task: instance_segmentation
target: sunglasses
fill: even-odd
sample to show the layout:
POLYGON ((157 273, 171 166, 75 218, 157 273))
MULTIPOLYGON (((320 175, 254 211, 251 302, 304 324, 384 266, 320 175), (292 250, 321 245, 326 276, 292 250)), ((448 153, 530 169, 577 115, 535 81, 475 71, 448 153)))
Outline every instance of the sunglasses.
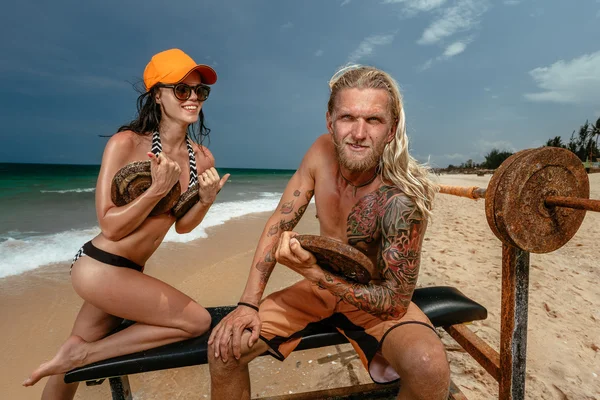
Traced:
POLYGON ((209 97, 210 91, 210 87, 204 84, 200 84, 193 86, 188 85, 184 83, 166 85, 168 84, 159 84, 158 87, 168 88, 172 88, 174 95, 178 100, 183 101, 188 100, 190 97, 193 90, 196 94, 199 101, 205 101, 209 97))

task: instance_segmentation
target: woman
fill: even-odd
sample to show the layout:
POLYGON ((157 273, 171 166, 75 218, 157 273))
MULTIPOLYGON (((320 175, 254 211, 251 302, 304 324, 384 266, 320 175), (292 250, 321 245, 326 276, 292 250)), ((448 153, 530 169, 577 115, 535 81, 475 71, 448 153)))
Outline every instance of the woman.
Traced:
POLYGON ((52 359, 35 370, 22 385, 31 386, 45 376, 51 376, 42 395, 42 399, 73 398, 78 384, 64 384, 63 377, 65 372, 74 368, 108 358, 135 352, 202 335, 209 329, 211 320, 208 312, 189 297, 163 282, 143 274, 143 266, 158 247, 173 224, 178 233, 190 232, 202 221, 218 192, 229 178, 228 174, 221 179, 214 167, 214 159, 209 150, 188 139, 188 133, 194 133, 196 123, 201 139, 210 131, 205 127, 202 106, 217 78, 215 71, 206 65, 198 65, 181 50, 173 49, 154 55, 144 71, 145 93, 138 98, 138 117, 110 138, 104 152, 96 190, 96 207, 101 233, 83 246, 76 256, 71 271, 71 279, 75 290, 84 300, 70 336, 52 359), (128 204, 116 206, 111 199, 111 184, 116 173, 127 164, 149 158, 151 162, 152 183, 148 189, 128 204), (177 220, 170 210, 156 216, 151 212, 161 199, 179 182, 183 194, 197 180, 200 200, 177 220), (135 325, 109 336, 105 336, 119 325, 123 318, 136 321, 135 325))

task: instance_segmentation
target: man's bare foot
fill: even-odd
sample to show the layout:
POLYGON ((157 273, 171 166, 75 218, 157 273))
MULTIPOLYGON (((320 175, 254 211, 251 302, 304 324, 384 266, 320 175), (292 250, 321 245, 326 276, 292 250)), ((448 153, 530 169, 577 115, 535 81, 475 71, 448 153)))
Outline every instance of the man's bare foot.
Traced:
POLYGON ((61 374, 79 366, 83 365, 87 354, 86 348, 88 343, 78 336, 74 335, 66 340, 52 360, 42 364, 32 373, 30 377, 23 382, 22 386, 31 386, 38 382, 40 379, 46 376, 61 374))

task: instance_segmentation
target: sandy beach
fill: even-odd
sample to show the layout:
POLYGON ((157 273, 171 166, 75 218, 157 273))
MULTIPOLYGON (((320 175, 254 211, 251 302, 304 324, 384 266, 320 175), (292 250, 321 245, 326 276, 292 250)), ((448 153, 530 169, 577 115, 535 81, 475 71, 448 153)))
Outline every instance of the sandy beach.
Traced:
MULTIPOLYGON (((600 395, 600 271, 597 260, 600 249, 600 214, 588 212, 583 224, 574 238, 561 249, 545 255, 531 254, 526 399, 598 399, 600 395)), ((39 399, 45 379, 30 389, 21 387, 21 383, 33 368, 50 358, 68 336, 82 300, 76 295, 70 284, 68 262, 49 266, 0 280, 0 316, 2 323, 0 334, 0 398, 13 400, 39 399)), ((501 244, 488 227, 482 200, 477 201, 439 194, 435 202, 435 215, 428 228, 423 250, 419 286, 452 285, 488 309, 488 319, 470 324, 471 329, 498 350, 499 346, 500 318, 501 244)), ((145 272, 180 289, 205 306, 229 305, 237 302, 244 287, 257 240, 270 213, 259 213, 238 218, 207 230, 210 237, 187 243, 164 243, 149 262, 145 272)), ((349 344, 293 353, 283 364, 270 357, 257 358, 251 365, 252 397, 275 395, 370 382, 369 377, 349 344)), ((136 399, 188 399, 209 398, 209 375, 206 365, 130 376, 130 380, 136 399)), ((453 379, 470 400, 497 399, 497 383, 447 335, 440 328, 439 332, 447 348, 453 379)), ((278 264, 267 287, 267 293, 280 289, 298 280, 300 276, 278 264)), ((440 183, 485 187, 491 176, 444 175, 437 177, 440 183)), ((81 384, 76 399, 97 400, 111 398, 107 383, 93 388, 81 384)), ((319 233, 314 206, 310 206, 296 231, 303 233, 319 233)), ((600 199, 600 173, 590 176, 592 198, 600 199)))

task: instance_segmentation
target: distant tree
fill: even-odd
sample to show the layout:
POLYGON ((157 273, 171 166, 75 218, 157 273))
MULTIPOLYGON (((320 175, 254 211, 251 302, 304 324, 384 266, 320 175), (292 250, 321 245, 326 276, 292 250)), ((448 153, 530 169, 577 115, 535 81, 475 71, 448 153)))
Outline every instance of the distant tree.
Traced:
POLYGON ((495 169, 499 167, 505 160, 514 153, 507 151, 501 151, 494 148, 485 156, 485 161, 481 165, 481 167, 489 169, 495 169))
POLYGON ((545 146, 550 147, 556 147, 563 148, 567 148, 567 146, 562 142, 562 138, 559 136, 557 136, 553 138, 548 140, 545 145, 545 146))
MULTIPOLYGON (((596 153, 595 152, 596 158, 597 159, 600 155, 599 153, 598 155, 598 140, 600 136, 600 118, 598 118, 595 124, 590 127, 590 134, 592 138, 595 136, 595 142, 594 142, 596 153)), ((593 161, 591 156, 589 161, 593 161)))
POLYGON ((567 143, 567 148, 577 155, 581 161, 585 161, 588 159, 591 161, 598 157, 599 153, 597 144, 600 127, 600 118, 595 125, 590 125, 588 121, 580 127, 578 132, 573 131, 568 144, 567 143))
POLYGON ((474 167, 472 159, 468 159, 465 163, 461 164, 461 168, 470 169, 472 169, 474 167))

